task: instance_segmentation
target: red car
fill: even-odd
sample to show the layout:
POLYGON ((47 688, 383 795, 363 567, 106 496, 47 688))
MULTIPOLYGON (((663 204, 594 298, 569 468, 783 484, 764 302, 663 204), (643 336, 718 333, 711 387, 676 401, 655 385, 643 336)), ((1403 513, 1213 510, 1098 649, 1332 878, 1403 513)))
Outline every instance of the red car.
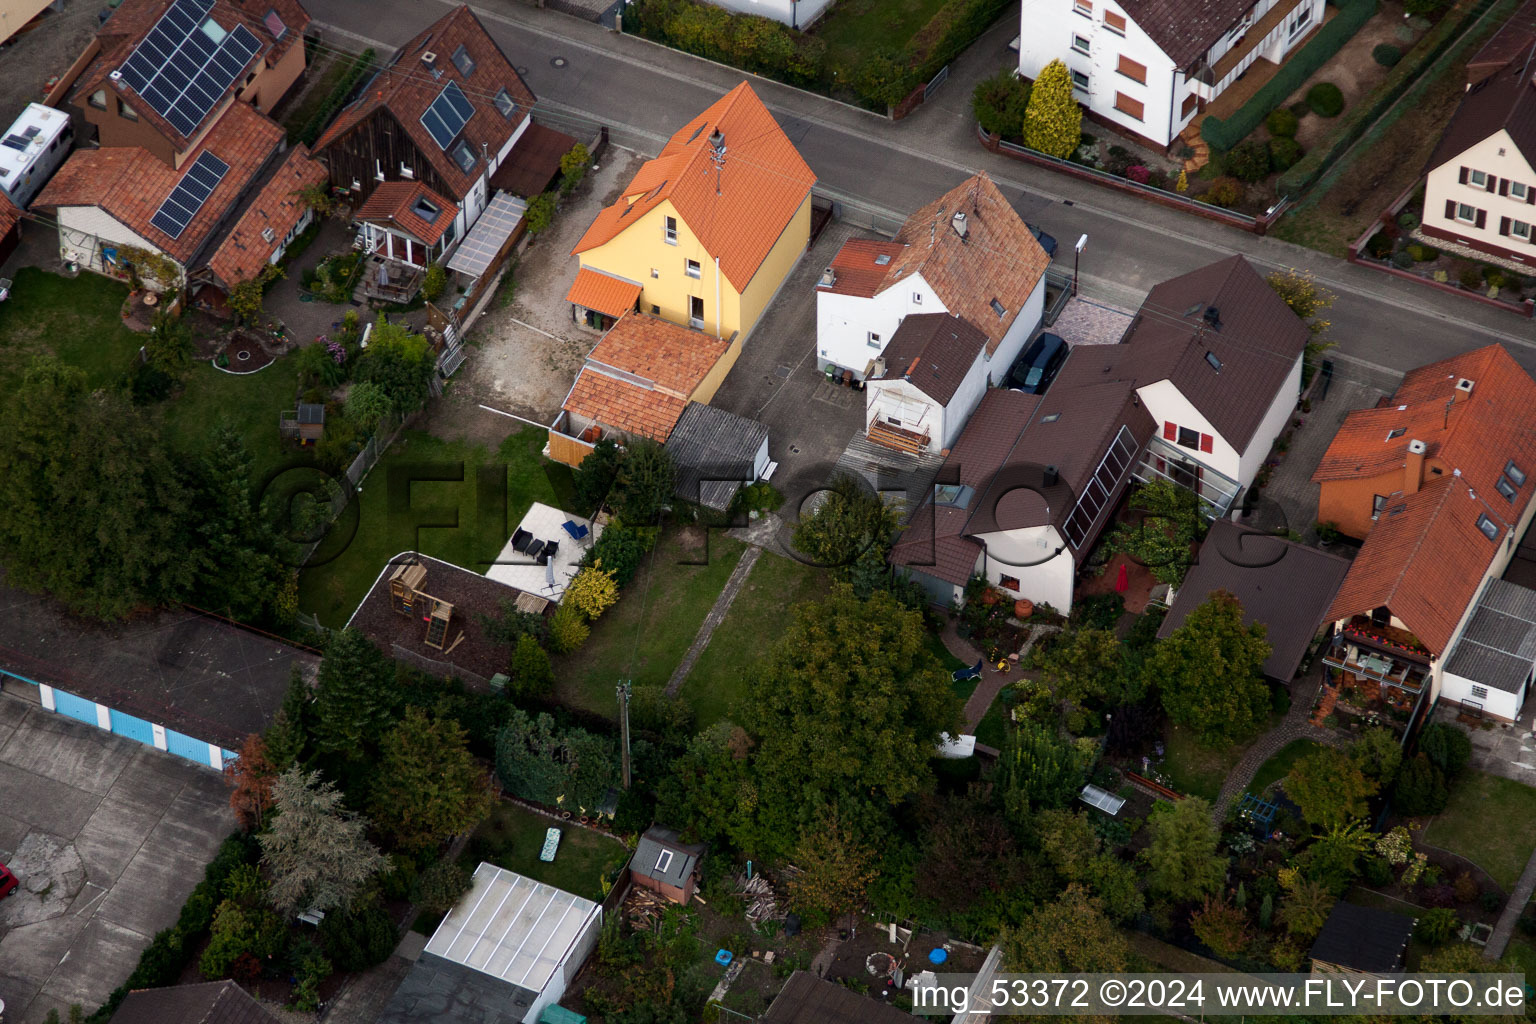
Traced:
POLYGON ((11 894, 18 888, 18 881, 12 872, 2 863, 0 863, 0 900, 11 894))

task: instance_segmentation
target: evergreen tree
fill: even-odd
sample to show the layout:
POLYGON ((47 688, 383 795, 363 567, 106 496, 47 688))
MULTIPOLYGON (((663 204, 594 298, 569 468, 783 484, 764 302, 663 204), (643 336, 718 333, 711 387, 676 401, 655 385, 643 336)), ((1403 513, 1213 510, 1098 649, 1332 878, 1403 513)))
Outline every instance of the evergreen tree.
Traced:
POLYGON ((198 541, 197 584, 194 597, 197 602, 241 621, 266 621, 285 626, 296 608, 296 574, 275 557, 276 540, 268 520, 252 507, 251 457, 242 437, 226 420, 215 427, 208 447, 197 462, 193 521, 198 541))
POLYGON ((353 761, 363 760, 392 721, 399 703, 393 664, 361 633, 349 629, 333 632, 320 667, 312 730, 319 751, 353 761))
POLYGON ((366 838, 368 821, 343 809, 342 795, 332 783, 322 781, 318 773, 306 773, 295 767, 279 776, 273 786, 273 801, 277 812, 269 830, 257 836, 262 849, 262 863, 272 878, 269 898, 276 909, 287 916, 306 909, 326 911, 347 907, 369 879, 385 866, 387 860, 366 838))
POLYGON ((622 522, 635 526, 653 525, 659 521, 663 508, 673 500, 675 469, 670 456, 663 446, 649 439, 641 438, 631 441, 619 465, 610 501, 622 522))
POLYGON ((1023 143, 1030 148, 1064 159, 1072 155, 1080 143, 1082 112, 1073 95, 1070 73, 1063 62, 1057 58, 1045 66, 1033 85, 1023 120, 1023 143))
POLYGON ((309 752, 312 691, 296 666, 291 673, 287 692, 276 716, 264 735, 268 758, 278 770, 283 770, 303 760, 309 752))
POLYGON ((425 851, 454 836, 469 831, 490 812, 491 800, 488 777, 468 750, 465 731, 450 719, 430 718, 421 708, 410 708, 400 722, 383 739, 369 807, 377 827, 405 851, 425 851))
POLYGON ((1218 855, 1219 835, 1210 818, 1210 805, 1203 799, 1190 798, 1171 804, 1157 804, 1151 817, 1152 842, 1145 855, 1150 869, 1147 879, 1149 889, 1177 900, 1193 900, 1220 890, 1226 873, 1227 859, 1218 855))

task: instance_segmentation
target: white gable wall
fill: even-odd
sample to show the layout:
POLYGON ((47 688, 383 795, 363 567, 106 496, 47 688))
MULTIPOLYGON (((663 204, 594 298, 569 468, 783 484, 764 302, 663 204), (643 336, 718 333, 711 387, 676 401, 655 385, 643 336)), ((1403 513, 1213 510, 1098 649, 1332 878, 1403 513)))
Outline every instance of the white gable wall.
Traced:
POLYGON ((1458 702, 1473 701, 1487 713, 1512 721, 1517 719, 1524 700, 1524 692, 1517 694, 1486 686, 1486 694, 1480 697, 1473 694, 1472 687, 1480 684, 1475 680, 1445 672, 1443 678, 1441 696, 1445 699, 1458 702))
POLYGON ((1036 605, 1047 603, 1064 613, 1071 608, 1076 565, 1064 540, 1054 526, 1041 526, 980 535, 976 538, 984 546, 983 571, 988 582, 1002 589, 1004 593, 1032 600, 1036 605), (1020 581, 1017 591, 1002 585, 1004 576, 1020 581))
POLYGON ((1504 256, 1536 267, 1536 243, 1500 233, 1502 219, 1506 217, 1532 226, 1531 238, 1536 241, 1536 204, 1499 193, 1497 181, 1493 191, 1460 181, 1461 168, 1485 172, 1489 177, 1525 185, 1529 196, 1536 196, 1536 172, 1502 127, 1498 132, 1434 169, 1427 175, 1423 222, 1425 229, 1441 233, 1462 244, 1499 249, 1504 256), (1483 212, 1483 228, 1446 214, 1446 202, 1466 205, 1483 212))
POLYGON ((1045 281, 1043 273, 1036 286, 1027 299, 1023 309, 1015 319, 988 362, 987 377, 994 386, 1003 386, 1008 371, 1026 344, 1035 334, 1043 319, 1045 281))
POLYGON ((1276 439, 1283 433, 1295 410, 1300 396, 1304 353, 1297 356, 1283 386, 1274 397, 1269 408, 1241 458, 1237 478, 1244 487, 1249 486, 1271 450, 1276 439))
POLYGON ((830 362, 840 370, 851 369, 856 379, 863 379, 869 361, 880 356, 904 317, 910 313, 941 313, 949 312, 920 274, 915 274, 870 298, 836 293, 826 289, 817 290, 817 343, 819 368, 824 370, 830 362), (869 341, 870 332, 878 336, 878 345, 869 341))

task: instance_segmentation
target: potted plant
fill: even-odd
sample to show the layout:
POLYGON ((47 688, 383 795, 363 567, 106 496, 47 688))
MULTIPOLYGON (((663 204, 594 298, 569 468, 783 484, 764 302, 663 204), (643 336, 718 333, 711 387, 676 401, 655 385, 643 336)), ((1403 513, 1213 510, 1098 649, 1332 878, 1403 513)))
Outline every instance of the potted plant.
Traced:
POLYGON ((1024 620, 1028 618, 1033 614, 1034 608, 1033 602, 1028 599, 1019 599, 1014 602, 1014 616, 1020 620, 1024 620))

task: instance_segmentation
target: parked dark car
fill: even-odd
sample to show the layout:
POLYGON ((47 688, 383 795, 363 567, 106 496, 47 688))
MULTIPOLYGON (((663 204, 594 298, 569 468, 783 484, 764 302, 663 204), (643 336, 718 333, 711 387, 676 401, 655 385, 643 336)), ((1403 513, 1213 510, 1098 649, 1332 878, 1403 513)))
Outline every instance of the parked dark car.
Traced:
POLYGON ((1043 394, 1052 382, 1069 351, 1069 347, 1060 336, 1049 333, 1041 333, 1025 350, 1009 371, 1009 382, 1012 389, 1031 394, 1043 394))
POLYGON ((2 863, 0 863, 0 900, 12 894, 18 888, 18 882, 13 873, 2 863))
POLYGON ((1026 224, 1035 239, 1040 245, 1050 259, 1054 259, 1058 246, 1057 240, 1051 235, 1044 232, 1036 226, 1026 224))

